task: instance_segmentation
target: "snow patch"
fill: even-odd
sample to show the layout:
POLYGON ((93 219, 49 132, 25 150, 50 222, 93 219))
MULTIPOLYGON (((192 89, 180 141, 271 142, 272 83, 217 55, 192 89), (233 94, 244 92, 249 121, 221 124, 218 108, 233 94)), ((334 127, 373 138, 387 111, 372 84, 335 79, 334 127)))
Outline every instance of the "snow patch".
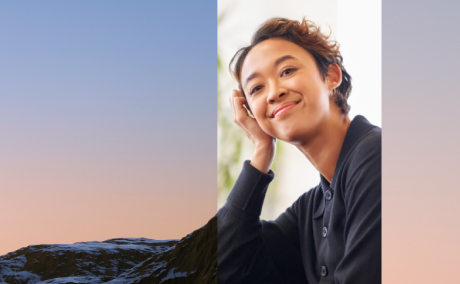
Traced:
POLYGON ((39 282, 36 284, 68 284, 72 283, 85 284, 98 284, 103 283, 101 279, 97 277, 79 276, 73 276, 69 277, 66 277, 50 279, 45 281, 39 282))
POLYGON ((185 272, 175 272, 173 271, 177 268, 175 267, 173 267, 170 271, 169 269, 168 275, 161 280, 160 283, 164 282, 166 280, 179 277, 186 277, 187 275, 187 273, 185 272))

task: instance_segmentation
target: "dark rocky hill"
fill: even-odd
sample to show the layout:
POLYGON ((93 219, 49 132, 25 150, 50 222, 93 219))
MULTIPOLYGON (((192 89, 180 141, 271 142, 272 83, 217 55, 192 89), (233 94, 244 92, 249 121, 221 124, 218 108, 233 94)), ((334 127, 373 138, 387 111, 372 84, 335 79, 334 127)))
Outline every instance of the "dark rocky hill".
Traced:
POLYGON ((181 283, 199 284, 217 283, 217 221, 215 216, 203 227, 191 233, 180 240, 168 240, 160 241, 141 238, 112 239, 102 242, 84 242, 67 245, 35 245, 26 247, 0 257, 0 283, 17 284, 25 283, 29 284, 42 283, 58 284, 71 283, 85 283, 90 284, 109 283, 113 284, 142 283, 160 283, 164 284, 181 283))

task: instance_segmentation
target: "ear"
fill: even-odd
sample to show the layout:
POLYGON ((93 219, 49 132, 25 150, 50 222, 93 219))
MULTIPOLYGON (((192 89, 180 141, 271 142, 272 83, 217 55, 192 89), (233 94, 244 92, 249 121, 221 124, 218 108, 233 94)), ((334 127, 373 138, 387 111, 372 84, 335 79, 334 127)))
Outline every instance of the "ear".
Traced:
POLYGON ((329 65, 327 75, 327 80, 328 88, 331 90, 336 88, 339 87, 342 81, 342 73, 340 68, 337 63, 333 63, 329 65))

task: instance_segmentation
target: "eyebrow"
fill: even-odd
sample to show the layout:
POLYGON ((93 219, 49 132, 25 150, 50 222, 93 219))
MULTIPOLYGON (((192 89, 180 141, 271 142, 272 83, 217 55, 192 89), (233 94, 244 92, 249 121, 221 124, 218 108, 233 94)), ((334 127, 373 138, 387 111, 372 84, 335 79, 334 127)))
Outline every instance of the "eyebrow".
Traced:
MULTIPOLYGON (((274 63, 274 67, 276 67, 283 62, 289 59, 293 59, 299 61, 298 59, 290 55, 286 55, 277 59, 274 63)), ((245 88, 249 81, 259 76, 260 74, 257 72, 255 72, 251 74, 251 75, 246 78, 245 84, 245 88)))
POLYGON ((299 61, 298 59, 290 55, 286 55, 284 56, 283 56, 276 60, 274 64, 274 67, 278 66, 280 64, 285 61, 289 59, 293 59, 299 61))

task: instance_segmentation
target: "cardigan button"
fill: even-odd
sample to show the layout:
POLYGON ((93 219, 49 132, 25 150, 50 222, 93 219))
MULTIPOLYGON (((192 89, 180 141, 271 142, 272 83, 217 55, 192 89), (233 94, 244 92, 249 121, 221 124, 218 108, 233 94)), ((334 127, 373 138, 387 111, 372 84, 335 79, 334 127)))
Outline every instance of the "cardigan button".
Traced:
POLYGON ((321 274, 323 277, 327 275, 327 268, 324 266, 322 266, 321 269, 321 274))
POLYGON ((328 230, 327 227, 323 227, 322 232, 323 237, 326 238, 328 230))
POLYGON ((331 200, 332 198, 332 192, 329 190, 328 189, 325 193, 325 196, 326 200, 331 200))

